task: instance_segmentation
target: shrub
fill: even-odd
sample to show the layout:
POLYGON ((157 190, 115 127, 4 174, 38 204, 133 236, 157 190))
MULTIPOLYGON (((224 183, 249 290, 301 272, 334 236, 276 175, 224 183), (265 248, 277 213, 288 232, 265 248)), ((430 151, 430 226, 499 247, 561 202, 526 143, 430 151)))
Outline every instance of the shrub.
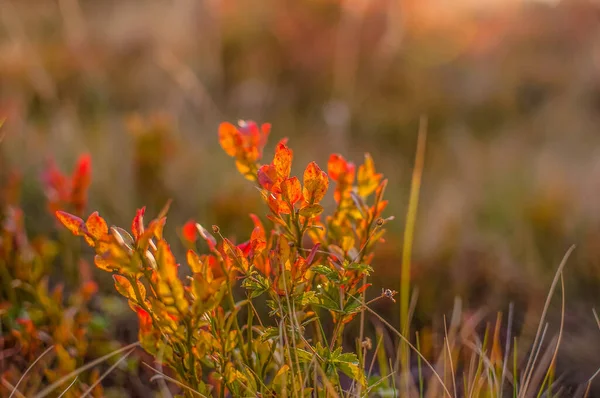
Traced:
MULTIPOLYGON (((189 249, 186 258, 191 276, 180 277, 179 264, 163 234, 166 218, 166 210, 148 223, 144 222, 145 208, 139 209, 133 220, 130 232, 116 226, 110 227, 96 211, 85 220, 64 211, 56 211, 56 217, 74 234, 82 237, 96 252, 95 263, 98 268, 112 273, 116 290, 126 298, 139 319, 139 339, 144 349, 173 370, 186 395, 203 394, 243 396, 317 395, 368 392, 374 387, 367 380, 362 352, 343 352, 342 335, 345 325, 364 310, 364 299, 375 245, 384 236, 386 219, 381 218, 388 202, 383 197, 387 181, 377 172, 369 154, 358 168, 338 154, 330 155, 326 174, 314 161, 305 168, 302 179, 291 175, 293 153, 285 139, 278 142, 272 162, 262 165, 263 150, 270 132, 270 125, 241 121, 238 127, 224 122, 219 129, 219 140, 224 151, 233 158, 240 173, 255 184, 268 209, 269 228, 255 215, 251 215, 254 226, 247 241, 237 244, 224 237, 216 225, 210 232, 199 224, 187 224, 183 236, 193 241, 197 232, 208 245, 208 253, 201 255, 189 249), (332 180, 335 209, 325 217, 322 202, 332 180), (265 297, 269 311, 269 320, 257 310, 259 297, 265 297), (238 283, 242 286, 243 298, 235 293, 238 283), (334 326, 328 333, 324 326, 330 319, 334 326), (354 381, 344 386, 342 373, 354 381)), ((393 298, 394 292, 385 290, 379 298, 393 298)))

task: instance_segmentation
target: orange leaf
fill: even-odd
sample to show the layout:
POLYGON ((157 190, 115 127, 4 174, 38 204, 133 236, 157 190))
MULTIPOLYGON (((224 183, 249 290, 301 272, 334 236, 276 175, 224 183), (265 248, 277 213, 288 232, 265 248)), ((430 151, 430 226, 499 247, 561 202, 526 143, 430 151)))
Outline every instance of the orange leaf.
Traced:
POLYGON ((108 227, 106 221, 101 217, 100 217, 98 212, 93 212, 88 218, 85 225, 90 236, 85 235, 85 239, 90 246, 94 246, 97 241, 101 240, 104 236, 108 234, 108 227))
POLYGON ((137 307, 136 313, 137 313, 140 326, 139 326, 141 334, 145 334, 150 332, 151 330, 152 332, 152 318, 149 313, 144 310, 141 308, 137 307))
POLYGON ((118 264, 110 259, 105 255, 96 255, 94 259, 94 262, 96 266, 100 269, 108 272, 112 272, 119 269, 120 268, 118 264))
POLYGON ((255 227, 252 232, 250 240, 252 247, 253 250, 255 254, 258 253, 262 252, 266 247, 266 241, 265 237, 264 232, 260 227, 255 227))
POLYGON ((269 208, 274 214, 278 214, 284 212, 280 205, 280 203, 276 197, 272 194, 268 194, 267 200, 267 204, 269 208))
POLYGON ((293 178, 288 178, 284 180, 281 184, 282 198, 292 206, 301 199, 302 195, 302 188, 300 183, 297 177, 291 177, 293 178))
POLYGON ((143 208, 137 210, 136 215, 133 220, 132 225, 132 233, 135 240, 137 241, 144 231, 143 217, 146 209, 145 207, 141 207, 143 208))
POLYGON ((55 215, 60 222, 70 231, 77 236, 85 236, 85 225, 82 219, 66 212, 62 211, 56 211, 55 215))
POLYGON ((328 164, 328 173, 332 180, 339 183, 344 182, 342 183, 350 184, 354 181, 355 166, 354 164, 345 160, 344 157, 338 154, 332 154, 329 159, 328 164))
POLYGON ((240 133, 236 127, 232 124, 227 122, 222 122, 219 127, 219 142, 221 146, 228 155, 232 157, 236 156, 242 144, 242 139, 240 133))
MULTIPOLYGON (((128 279, 118 274, 114 274, 113 279, 115 283, 115 287, 118 293, 127 298, 134 301, 138 301, 137 294, 136 296, 135 290, 132 285, 128 279)), ((137 279, 136 282, 142 300, 144 300, 146 295, 146 290, 144 285, 137 279)))
POLYGON ((327 174, 321 170, 315 162, 311 162, 307 167, 304 173, 304 179, 303 177, 304 186, 303 193, 304 199, 307 203, 312 204, 320 202, 326 193, 329 185, 329 182, 327 174))
POLYGON ((273 162, 277 175, 279 179, 289 178, 293 156, 293 151, 285 145, 286 140, 284 139, 277 144, 273 162))
POLYGON ((259 217, 254 214, 251 213, 250 216, 256 229, 257 228, 259 228, 263 237, 266 237, 265 229, 259 217))

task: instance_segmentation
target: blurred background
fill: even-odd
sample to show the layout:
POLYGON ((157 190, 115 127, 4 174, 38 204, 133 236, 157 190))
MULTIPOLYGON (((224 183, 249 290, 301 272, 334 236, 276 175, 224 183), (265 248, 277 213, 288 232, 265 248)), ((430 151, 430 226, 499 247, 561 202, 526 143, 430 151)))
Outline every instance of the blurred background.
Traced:
MULTIPOLYGON (((491 316, 515 302, 516 325, 526 333, 534 329, 556 268, 570 245, 578 245, 566 269, 567 314, 562 364, 587 379, 600 364, 592 344, 600 343, 591 309, 600 304, 600 5, 597 1, 555 0, 293 0, 185 0, 169 1, 103 0, 0 0, 0 115, 6 118, 0 149, 0 176, 3 187, 14 172, 22 177, 21 201, 31 234, 52 232, 55 223, 46 206, 41 174, 51 159, 69 173, 80 153, 91 153, 93 169, 88 211, 97 210, 113 224, 128 225, 137 208, 145 205, 154 216, 170 197, 173 201, 166 230, 176 238, 183 223, 192 218, 206 225, 218 224, 225 233, 242 241, 252 224, 248 212, 265 213, 254 186, 241 178, 217 142, 218 123, 248 119, 274 124, 266 160, 278 139, 288 136, 295 151, 294 172, 300 172, 313 158, 324 168, 329 154, 336 151, 357 162, 370 151, 378 169, 388 177, 389 215, 397 216, 375 262, 374 296, 384 287, 398 290, 403 231, 420 115, 428 117, 429 132, 414 251, 413 282, 419 293, 415 323, 424 326, 451 310, 458 295, 466 310, 488 309, 491 316)), ((382 306, 379 310, 397 325, 398 308, 382 306)), ((558 296, 549 319, 557 327, 560 307, 558 296)), ((112 290, 109 276, 98 274, 102 289, 112 290)))

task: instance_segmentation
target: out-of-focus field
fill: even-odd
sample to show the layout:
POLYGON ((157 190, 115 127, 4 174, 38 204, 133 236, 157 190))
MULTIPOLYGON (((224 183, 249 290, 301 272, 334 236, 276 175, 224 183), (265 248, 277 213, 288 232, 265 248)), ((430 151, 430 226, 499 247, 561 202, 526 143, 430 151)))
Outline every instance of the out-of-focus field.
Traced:
MULTIPOLYGON (((273 123, 273 137, 288 136, 296 151, 296 172, 311 159, 325 165, 330 152, 339 152, 358 162, 364 152, 371 152, 379 170, 388 177, 389 214, 397 217, 374 265, 375 294, 381 286, 398 290, 404 223, 420 115, 428 117, 429 133, 414 249, 413 284, 419 291, 415 324, 426 324, 451 310, 458 295, 467 311, 489 308, 490 319, 514 301, 518 327, 532 334, 557 265, 570 245, 578 245, 565 270, 567 308, 560 366, 577 370, 572 377, 585 381, 597 368, 600 335, 591 310, 600 303, 600 7, 583 1, 541 2, 460 2, 450 7, 439 2, 367 0, 159 1, 4 1, 0 2, 0 115, 6 117, 0 149, 0 176, 3 186, 13 171, 23 175, 22 203, 31 234, 53 231, 55 224, 45 205, 41 174, 50 158, 69 171, 79 153, 90 152, 94 167, 88 210, 97 210, 113 224, 126 225, 142 204, 155 215, 169 198, 173 199, 166 231, 175 238, 177 226, 192 218, 206 225, 218 224, 225 235, 246 240, 235 232, 252 224, 247 214, 263 207, 251 184, 244 182, 219 147, 216 134, 219 122, 247 119, 273 123)), ((380 312, 397 325, 398 308, 380 307, 380 312)), ((551 329, 558 327, 559 301, 550 308, 551 329)), ((109 276, 98 274, 101 290, 112 291, 109 276)), ((270 159, 274 138, 265 158, 270 159)))

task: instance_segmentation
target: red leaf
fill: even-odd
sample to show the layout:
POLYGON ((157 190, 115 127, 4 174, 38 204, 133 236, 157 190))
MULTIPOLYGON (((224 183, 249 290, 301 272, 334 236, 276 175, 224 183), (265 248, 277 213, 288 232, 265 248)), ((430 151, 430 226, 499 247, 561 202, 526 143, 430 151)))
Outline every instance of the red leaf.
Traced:
POLYGON ((143 309, 138 307, 136 312, 138 316, 140 333, 145 334, 146 334, 152 331, 152 318, 149 313, 144 310, 143 309))
POLYGON ((85 207, 87 200, 87 191, 91 181, 91 158, 89 154, 83 154, 78 160, 77 165, 72 178, 72 183, 71 200, 77 212, 82 213, 85 207))
POLYGON ((249 256, 252 248, 252 242, 249 240, 247 241, 237 245, 238 249, 239 248, 245 257, 249 256))
POLYGON ((198 232, 196 227, 196 223, 193 220, 189 220, 183 227, 182 232, 183 238, 188 242, 193 243, 197 240, 198 232))
POLYGON ((132 234, 137 243, 137 241, 143 233, 144 231, 143 217, 146 209, 145 207, 141 207, 143 208, 137 210, 136 215, 133 220, 132 225, 132 234))
POLYGON ((311 251, 306 259, 306 263, 309 265, 312 263, 317 252, 320 247, 320 243, 316 243, 318 244, 315 244, 311 250, 311 251))

